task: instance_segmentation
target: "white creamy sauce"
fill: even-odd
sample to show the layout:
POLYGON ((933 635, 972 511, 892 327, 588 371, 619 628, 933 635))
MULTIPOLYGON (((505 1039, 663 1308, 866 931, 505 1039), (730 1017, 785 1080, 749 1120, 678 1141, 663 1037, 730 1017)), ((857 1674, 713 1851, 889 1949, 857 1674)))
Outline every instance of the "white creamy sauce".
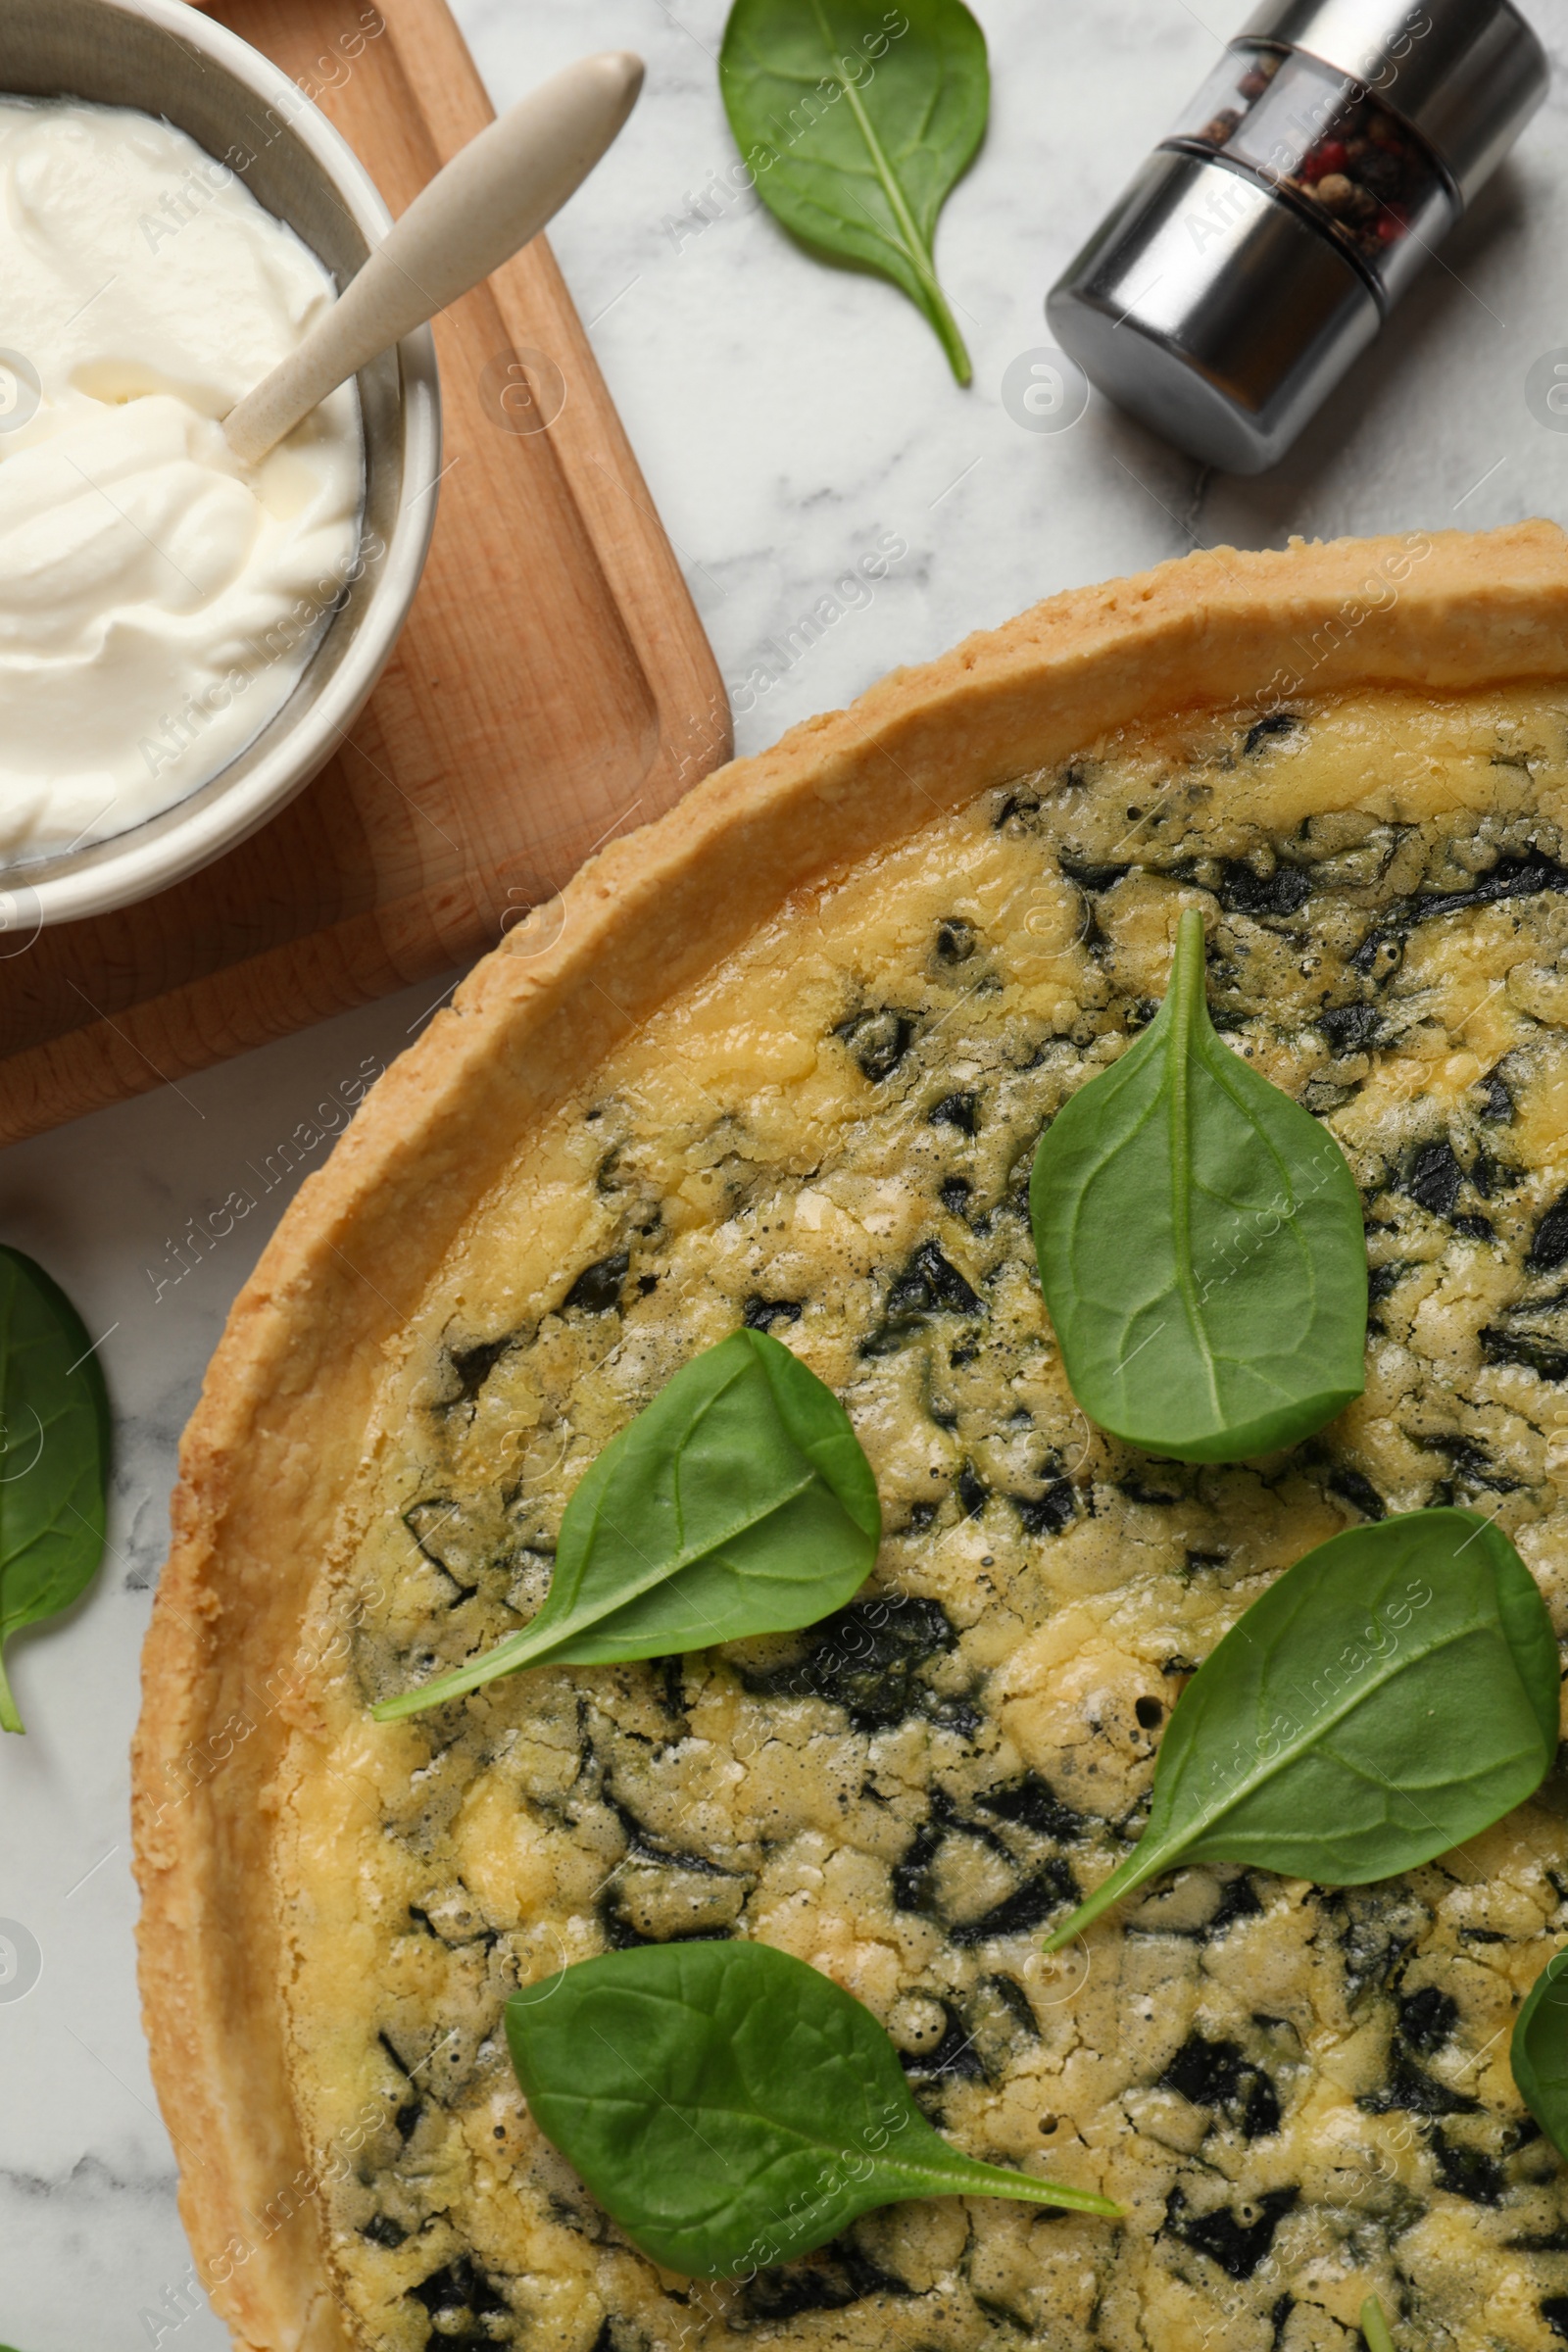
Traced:
POLYGON ((275 715, 303 672, 339 592, 360 567, 363 455, 356 391, 342 388, 254 470, 230 454, 219 420, 291 350, 334 294, 330 277, 308 248, 186 134, 138 111, 61 101, 0 100, 0 861, 24 860, 124 831, 196 790, 233 759, 275 715))

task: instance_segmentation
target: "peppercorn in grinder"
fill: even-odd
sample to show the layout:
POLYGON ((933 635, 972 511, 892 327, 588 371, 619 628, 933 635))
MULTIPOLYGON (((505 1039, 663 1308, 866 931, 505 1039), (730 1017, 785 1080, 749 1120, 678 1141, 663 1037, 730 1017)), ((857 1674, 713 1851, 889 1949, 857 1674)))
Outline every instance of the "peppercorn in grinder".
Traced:
POLYGON ((1233 472, 1261 472, 1281 459, 1544 99, 1550 71, 1541 42, 1507 0, 1264 0, 1184 116, 1050 294, 1045 310, 1056 341, 1111 399, 1195 457, 1233 472))

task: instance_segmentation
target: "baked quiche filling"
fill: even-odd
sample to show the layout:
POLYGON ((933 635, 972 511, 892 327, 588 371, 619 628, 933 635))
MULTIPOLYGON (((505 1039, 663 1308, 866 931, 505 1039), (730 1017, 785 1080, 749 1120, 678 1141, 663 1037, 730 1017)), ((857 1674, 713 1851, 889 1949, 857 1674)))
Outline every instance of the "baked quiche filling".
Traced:
POLYGON ((1568 2339, 1568 2207, 1561 2165, 1513 2088, 1507 2039, 1519 2003, 1568 1926, 1568 1782, 1410 1876, 1342 1892, 1223 1866, 1177 1871, 1047 1958, 1041 1933, 1112 1871, 1139 1835, 1163 1724, 1187 1678, 1277 1572, 1348 1524, 1449 1501, 1496 1518, 1568 1629, 1568 698, 1522 690, 1439 698, 1374 691, 1268 711, 1204 712, 1091 745, 1061 769, 1022 776, 788 906, 740 952, 649 1021, 536 1133, 434 1281, 384 1386, 339 1554, 323 1573, 308 1652, 320 1661, 277 1792, 289 1908, 291 2066, 343 2300, 371 2347, 641 2352, 758 2343, 925 2352, 1028 2344, 1064 2352, 1309 2352, 1352 2345, 1363 2297, 1378 2293, 1401 2346, 1537 2352, 1568 2339), (1252 1463, 1202 1468, 1145 1455, 1091 1427, 1069 1396, 1035 1274, 1026 1183, 1041 1129, 1155 1013, 1185 906, 1204 913, 1212 1017, 1234 1049, 1329 1125, 1363 1195, 1374 1296, 1365 1396, 1316 1439, 1252 1463), (985 2198, 909 2203, 868 2215, 815 2256, 715 2285, 660 2273, 622 2237, 528 2119, 501 2033, 508 1995, 606 1948, 729 1936, 765 1940, 826 1971, 887 2026, 925 2112, 968 2153, 1113 2196, 1120 2223, 985 2198), (809 1631, 637 1666, 534 1669, 394 1726, 367 1710, 518 1629, 543 1600, 564 1505, 584 1469, 685 1361, 744 1323, 785 1341, 844 1400, 876 1473, 888 1534, 865 1594, 809 1631))

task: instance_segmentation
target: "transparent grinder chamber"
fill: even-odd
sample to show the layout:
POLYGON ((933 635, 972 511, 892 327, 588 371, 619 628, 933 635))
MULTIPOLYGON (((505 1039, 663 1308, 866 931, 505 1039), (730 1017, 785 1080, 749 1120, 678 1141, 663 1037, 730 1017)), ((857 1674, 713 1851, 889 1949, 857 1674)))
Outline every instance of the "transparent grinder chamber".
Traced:
POLYGON ((1543 102, 1549 77, 1545 52, 1508 0, 1433 0, 1422 9, 1348 0, 1268 0, 1237 37, 1197 98, 1051 293, 1046 315, 1057 341, 1110 398, 1200 460, 1238 472, 1261 472, 1282 457, 1543 102))

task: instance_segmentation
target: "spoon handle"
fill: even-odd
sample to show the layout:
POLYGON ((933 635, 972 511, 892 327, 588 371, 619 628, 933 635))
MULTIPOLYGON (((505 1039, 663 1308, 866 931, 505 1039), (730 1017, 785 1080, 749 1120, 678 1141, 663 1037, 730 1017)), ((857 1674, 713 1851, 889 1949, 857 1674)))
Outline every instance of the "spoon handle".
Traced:
POLYGON ((300 343, 224 419, 225 436, 241 463, 254 465, 339 384, 490 274, 542 229, 598 162, 624 124, 642 85, 644 64, 628 52, 605 52, 576 61, 520 101, 461 150, 412 203, 342 293, 300 343))

